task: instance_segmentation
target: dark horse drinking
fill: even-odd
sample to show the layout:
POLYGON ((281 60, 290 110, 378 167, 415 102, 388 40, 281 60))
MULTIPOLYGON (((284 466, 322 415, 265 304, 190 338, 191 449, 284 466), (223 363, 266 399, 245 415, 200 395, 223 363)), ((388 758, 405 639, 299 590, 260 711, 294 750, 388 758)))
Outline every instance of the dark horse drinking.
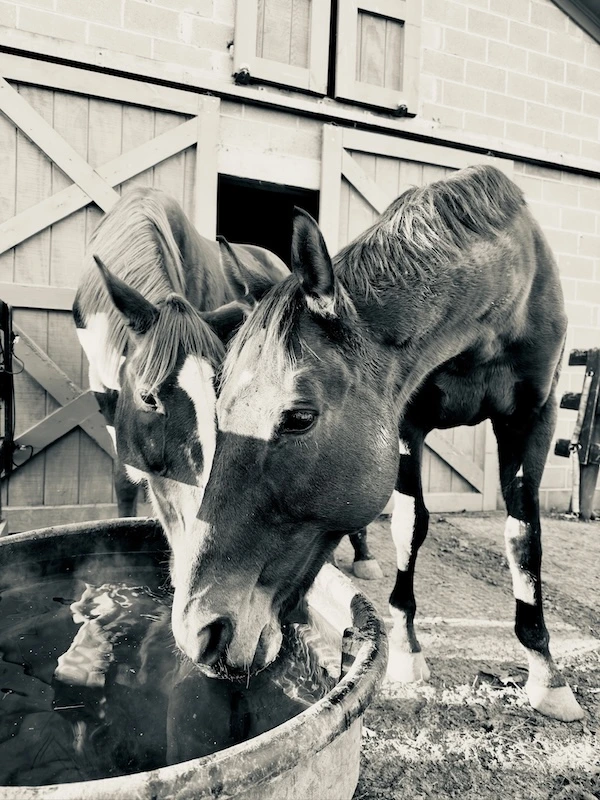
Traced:
POLYGON ((529 658, 527 692, 533 708, 564 721, 581 718, 582 710, 551 657, 542 607, 539 487, 556 419, 555 389, 567 323, 557 267, 544 236, 528 210, 519 188, 497 169, 479 165, 427 186, 408 190, 374 224, 331 261, 316 223, 305 212, 297 212, 294 226, 292 275, 270 289, 232 342, 225 363, 217 406, 218 430, 211 472, 197 520, 186 541, 173 549, 177 573, 173 620, 175 640, 188 657, 216 676, 235 677, 258 671, 276 657, 281 641, 281 621, 299 599, 343 535, 370 523, 395 493, 392 531, 397 553, 397 577, 390 599, 394 625, 391 635, 390 677, 405 682, 429 676, 414 628, 415 604, 413 581, 417 552, 427 533, 428 519, 421 484, 422 445, 428 431, 491 419, 498 445, 501 486, 507 509, 506 544, 516 603, 516 633, 529 658))
MULTIPOLYGON (((220 236, 217 243, 199 235, 176 200, 158 189, 137 188, 125 194, 98 226, 91 240, 87 266, 73 308, 79 337, 89 362, 89 380, 114 441, 118 457, 115 479, 119 516, 135 516, 139 483, 145 484, 156 513, 171 540, 183 536, 196 517, 215 446, 216 424, 215 374, 220 368, 228 338, 268 288, 290 274, 285 264, 272 252, 253 245, 231 245, 220 236)), ((365 530, 350 534, 355 551, 354 573, 364 578, 375 577, 381 571, 367 548, 365 530)))

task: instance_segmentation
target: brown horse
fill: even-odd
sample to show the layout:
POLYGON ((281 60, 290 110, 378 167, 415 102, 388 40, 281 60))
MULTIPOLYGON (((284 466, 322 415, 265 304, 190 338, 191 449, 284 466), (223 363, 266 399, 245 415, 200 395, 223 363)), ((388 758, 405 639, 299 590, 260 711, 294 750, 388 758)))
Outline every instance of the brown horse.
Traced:
POLYGON ((101 221, 90 242, 87 268, 72 307, 80 341, 89 361, 89 380, 116 446, 118 461, 115 481, 119 516, 135 516, 139 482, 145 483, 156 512, 168 534, 184 527, 197 513, 204 484, 204 474, 211 461, 216 432, 214 375, 224 356, 224 343, 250 310, 254 301, 290 271, 275 254, 258 247, 211 241, 199 235, 177 202, 162 191, 137 187, 126 194, 101 221))
POLYGON ((173 620, 174 635, 182 651, 212 674, 233 677, 257 671, 276 656, 281 642, 281 620, 307 588, 342 535, 370 523, 396 490, 392 526, 399 568, 390 601, 395 624, 391 636, 390 676, 401 681, 428 677, 428 670, 414 630, 413 568, 428 525, 420 474, 424 438, 429 430, 492 420, 498 446, 501 486, 507 508, 506 543, 516 602, 516 633, 529 658, 528 697, 540 712, 564 720, 579 719, 583 713, 551 657, 542 608, 540 523, 538 490, 555 423, 555 388, 567 323, 557 267, 542 232, 528 210, 519 188, 497 169, 479 165, 427 186, 408 190, 366 231, 331 261, 316 223, 305 212, 297 212, 294 228, 292 275, 269 291, 232 342, 225 364, 217 407, 219 429, 210 477, 192 537, 174 552, 177 576, 173 620))

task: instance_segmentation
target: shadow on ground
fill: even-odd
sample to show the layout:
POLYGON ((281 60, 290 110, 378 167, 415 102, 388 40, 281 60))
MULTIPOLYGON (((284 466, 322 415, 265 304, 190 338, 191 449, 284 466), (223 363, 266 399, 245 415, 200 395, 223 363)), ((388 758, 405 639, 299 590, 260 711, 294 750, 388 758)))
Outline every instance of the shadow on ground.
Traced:
MULTIPOLYGON (((397 686, 386 682, 365 715, 361 773, 354 800, 396 800, 400 798, 460 798, 534 800, 590 800, 600 795, 600 522, 583 523, 557 516, 544 518, 544 588, 546 619, 551 635, 551 649, 586 713, 584 721, 567 724, 548 719, 530 709, 523 688, 526 677, 524 654, 513 633, 513 602, 510 578, 503 551, 503 514, 432 515, 430 534, 418 557, 416 586, 418 634, 433 674, 428 684, 397 686)), ((389 624, 387 599, 395 577, 395 555, 386 518, 370 526, 370 545, 384 572, 383 580, 354 582, 371 598, 389 624)), ((337 550, 338 567, 350 575, 352 552, 348 542, 337 550)))

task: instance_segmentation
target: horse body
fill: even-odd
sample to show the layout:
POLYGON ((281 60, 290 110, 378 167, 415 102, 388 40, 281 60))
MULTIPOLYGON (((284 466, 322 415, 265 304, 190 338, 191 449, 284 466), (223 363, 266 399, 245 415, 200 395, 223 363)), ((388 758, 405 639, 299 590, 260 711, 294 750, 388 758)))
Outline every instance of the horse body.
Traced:
POLYGON ((214 375, 224 355, 223 341, 248 313, 253 297, 290 272, 277 256, 259 247, 213 242, 199 235, 174 199, 157 189, 137 188, 127 193, 101 221, 89 245, 89 264, 77 293, 73 310, 79 337, 89 362, 90 383, 114 441, 118 459, 115 482, 120 516, 135 516, 138 483, 145 482, 156 512, 171 538, 195 517, 215 443, 215 404, 214 375), (101 259, 97 269, 90 254, 101 259), (110 264, 111 273, 101 265, 110 264))
POLYGON ((496 169, 483 167, 464 170, 427 188, 410 190, 399 198, 371 229, 342 251, 332 265, 316 223, 300 212, 295 220, 292 276, 271 289, 235 339, 227 357, 217 406, 219 433, 209 480, 174 602, 174 632, 180 648, 207 670, 229 677, 261 669, 279 650, 281 618, 306 589, 342 535, 370 523, 395 491, 392 531, 398 555, 398 572, 390 603, 394 621, 389 674, 400 681, 426 677, 428 672, 414 629, 415 604, 413 582, 417 551, 426 534, 428 517, 421 486, 421 462, 424 438, 428 430, 491 419, 498 442, 501 484, 508 511, 506 542, 516 601, 516 632, 527 652, 530 671, 528 691, 532 704, 544 713, 564 719, 577 719, 582 712, 551 659, 542 609, 540 575, 541 552, 538 489, 555 422, 554 389, 567 326, 557 268, 541 232, 525 205, 520 190, 496 169))

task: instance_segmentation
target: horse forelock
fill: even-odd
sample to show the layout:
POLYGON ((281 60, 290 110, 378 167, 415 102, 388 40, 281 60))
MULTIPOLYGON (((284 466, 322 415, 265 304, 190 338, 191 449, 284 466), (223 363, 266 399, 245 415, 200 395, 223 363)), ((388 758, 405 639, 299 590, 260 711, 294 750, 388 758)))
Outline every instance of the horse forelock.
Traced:
POLYGON ((258 374, 270 376, 275 384, 278 380, 287 385, 304 370, 300 362, 306 355, 318 360, 303 331, 301 321, 307 318, 325 330, 328 338, 335 342, 343 350, 360 348, 360 332, 356 324, 356 311, 347 291, 340 281, 336 281, 332 304, 336 311, 335 316, 323 315, 314 309, 301 287, 297 276, 292 274, 269 291, 254 310, 231 342, 226 355, 220 378, 220 403, 226 407, 238 390, 250 376, 258 374))
POLYGON ((156 323, 149 332, 140 339, 130 359, 130 373, 133 374, 136 389, 155 393, 176 367, 181 352, 186 355, 194 355, 206 360, 215 371, 220 367, 224 356, 224 346, 216 334, 184 298, 172 293, 165 300, 158 303, 159 314, 156 323))
POLYGON ((465 252, 477 238, 491 238, 500 233, 525 204, 521 190, 497 168, 487 165, 479 165, 457 171, 443 179, 422 187, 412 187, 397 198, 371 227, 343 249, 335 258, 336 271, 344 278, 351 289, 367 296, 390 282, 401 283, 413 277, 423 279, 440 269, 461 261, 465 252))
POLYGON ((110 346, 123 352, 127 338, 125 323, 116 309, 92 260, 92 254, 99 255, 111 272, 138 291, 151 302, 155 302, 173 292, 186 296, 186 283, 184 266, 167 214, 167 206, 171 201, 169 196, 157 190, 140 187, 128 192, 100 222, 91 238, 86 257, 86 270, 77 295, 80 312, 85 320, 96 312, 106 313, 110 320, 110 346))

